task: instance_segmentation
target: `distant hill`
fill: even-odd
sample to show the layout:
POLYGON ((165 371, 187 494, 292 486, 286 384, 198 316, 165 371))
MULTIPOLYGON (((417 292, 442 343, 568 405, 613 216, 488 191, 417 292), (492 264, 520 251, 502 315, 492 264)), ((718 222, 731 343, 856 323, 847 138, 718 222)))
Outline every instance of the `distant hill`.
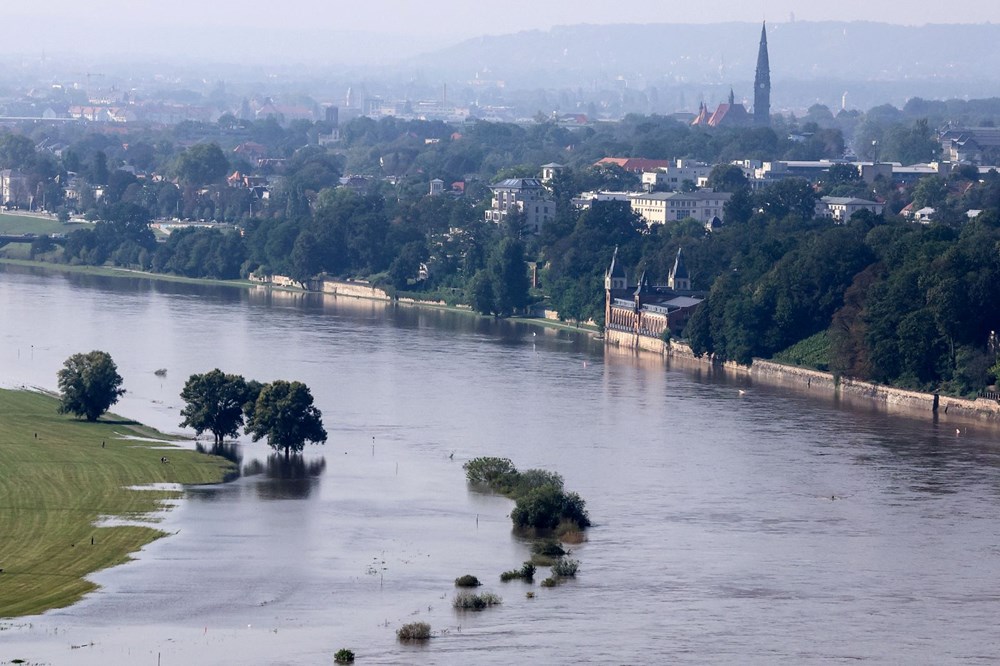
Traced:
MULTIPOLYGON (((650 25, 580 25, 478 38, 407 60, 406 67, 431 75, 444 75, 457 80, 503 80, 510 87, 584 87, 611 82, 636 87, 736 86, 738 95, 750 95, 760 32, 760 24, 726 23, 701 25, 654 24, 650 25)), ((776 104, 793 103, 791 97, 812 97, 812 85, 819 81, 856 83, 861 94, 878 96, 881 90, 885 101, 913 96, 985 96, 1000 93, 1000 25, 931 25, 914 27, 865 22, 799 22, 767 24, 776 104)))

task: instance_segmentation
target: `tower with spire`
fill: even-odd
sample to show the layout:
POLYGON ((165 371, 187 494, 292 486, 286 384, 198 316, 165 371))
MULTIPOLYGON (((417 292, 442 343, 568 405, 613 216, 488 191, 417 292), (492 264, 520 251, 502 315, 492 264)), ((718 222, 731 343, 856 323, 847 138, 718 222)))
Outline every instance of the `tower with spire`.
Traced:
POLYGON ((766 127, 770 126, 770 99, 771 87, 766 25, 766 21, 762 27, 755 78, 754 105, 754 121, 757 126, 766 127))

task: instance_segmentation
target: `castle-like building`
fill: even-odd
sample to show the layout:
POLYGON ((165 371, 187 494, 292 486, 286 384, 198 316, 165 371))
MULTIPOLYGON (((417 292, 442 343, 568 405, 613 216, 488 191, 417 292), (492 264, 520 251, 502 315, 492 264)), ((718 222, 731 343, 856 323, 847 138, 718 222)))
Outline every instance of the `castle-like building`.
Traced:
POLYGON ((762 27, 754 83, 754 105, 752 114, 748 112, 742 103, 736 104, 734 93, 731 88, 728 102, 719 105, 713 113, 708 108, 703 102, 699 108, 699 113, 691 124, 696 126, 719 127, 747 127, 751 126, 770 127, 770 101, 771 85, 766 26, 766 22, 762 27))
POLYGON ((630 285, 626 271, 619 259, 616 249, 605 275, 606 307, 605 316, 605 328, 639 337, 649 337, 662 339, 668 329, 674 336, 681 333, 691 315, 704 298, 693 290, 682 248, 678 251, 666 285, 654 286, 644 271, 635 285, 630 285))

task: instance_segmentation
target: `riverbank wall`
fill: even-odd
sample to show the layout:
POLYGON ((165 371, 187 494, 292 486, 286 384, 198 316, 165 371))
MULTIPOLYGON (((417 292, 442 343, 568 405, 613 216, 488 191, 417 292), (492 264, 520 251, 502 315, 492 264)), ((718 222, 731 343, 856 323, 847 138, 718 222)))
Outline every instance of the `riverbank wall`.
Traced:
POLYGON ((694 364, 720 371, 732 376, 745 377, 751 382, 832 396, 853 405, 875 407, 889 412, 940 420, 987 422, 1000 427, 1000 401, 983 398, 972 400, 907 390, 849 378, 837 378, 831 373, 782 364, 762 359, 754 359, 749 367, 730 362, 718 362, 705 357, 697 358, 689 346, 682 342, 662 340, 629 332, 608 329, 605 334, 606 344, 637 351, 658 354, 669 362, 678 362, 683 365, 694 364))

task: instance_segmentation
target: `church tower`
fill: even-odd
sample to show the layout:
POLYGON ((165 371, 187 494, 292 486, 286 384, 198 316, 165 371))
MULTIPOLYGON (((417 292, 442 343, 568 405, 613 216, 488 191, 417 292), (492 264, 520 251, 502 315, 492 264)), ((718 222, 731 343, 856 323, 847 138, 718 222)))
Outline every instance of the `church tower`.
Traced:
POLYGON ((762 27, 755 79, 754 104, 754 121, 757 126, 764 127, 770 127, 770 99, 771 87, 766 27, 766 22, 762 27))

